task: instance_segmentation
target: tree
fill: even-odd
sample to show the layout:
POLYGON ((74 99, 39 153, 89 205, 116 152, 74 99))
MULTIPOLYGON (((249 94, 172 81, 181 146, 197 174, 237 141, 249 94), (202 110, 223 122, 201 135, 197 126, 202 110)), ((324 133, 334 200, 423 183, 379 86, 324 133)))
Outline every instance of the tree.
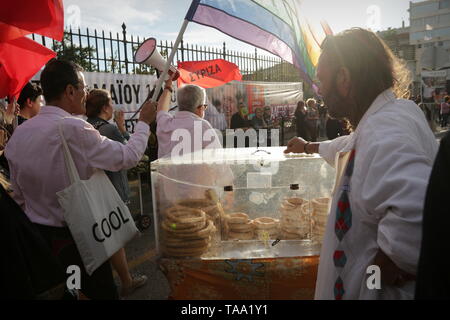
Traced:
POLYGON ((76 63, 83 67, 85 71, 97 71, 97 66, 93 63, 89 61, 89 57, 92 57, 94 52, 95 52, 95 48, 91 47, 80 47, 73 44, 71 40, 71 36, 68 32, 64 34, 63 42, 57 42, 52 46, 52 50, 56 52, 58 59, 75 62, 76 63))

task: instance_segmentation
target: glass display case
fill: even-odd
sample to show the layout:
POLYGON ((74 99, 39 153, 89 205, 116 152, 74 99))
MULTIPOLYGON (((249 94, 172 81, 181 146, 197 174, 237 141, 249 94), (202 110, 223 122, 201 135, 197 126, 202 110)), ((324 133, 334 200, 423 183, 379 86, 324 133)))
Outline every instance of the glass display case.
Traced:
POLYGON ((193 258, 205 260, 230 259, 247 259, 310 256, 318 255, 328 213, 328 208, 335 177, 335 170, 317 155, 295 154, 284 155, 285 147, 268 147, 266 148, 208 149, 183 156, 157 160, 151 164, 155 230, 157 250, 162 257, 180 259, 193 258))

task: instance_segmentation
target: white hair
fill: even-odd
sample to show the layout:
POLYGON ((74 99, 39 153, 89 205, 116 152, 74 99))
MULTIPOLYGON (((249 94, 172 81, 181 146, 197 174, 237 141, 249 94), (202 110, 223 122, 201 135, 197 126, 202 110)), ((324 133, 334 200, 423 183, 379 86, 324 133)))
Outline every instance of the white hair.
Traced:
POLYGON ((178 106, 180 111, 186 111, 195 112, 197 107, 206 104, 206 93, 204 89, 196 85, 186 85, 177 90, 177 94, 178 106))

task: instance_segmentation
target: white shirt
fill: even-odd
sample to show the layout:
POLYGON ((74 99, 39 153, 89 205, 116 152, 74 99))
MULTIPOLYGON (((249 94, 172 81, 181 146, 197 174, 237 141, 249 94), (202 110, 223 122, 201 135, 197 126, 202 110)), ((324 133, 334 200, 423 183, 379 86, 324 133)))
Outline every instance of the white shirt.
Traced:
POLYGON ((209 122, 188 111, 178 111, 174 116, 165 111, 159 111, 157 115, 157 121, 158 155, 159 158, 171 156, 173 151, 174 155, 178 156, 207 148, 221 148, 222 144, 216 132, 211 126, 209 122))
POLYGON ((33 222, 39 224, 58 227, 65 226, 62 209, 59 204, 56 193, 66 188, 71 184, 65 165, 61 139, 58 128, 59 123, 66 117, 63 122, 63 132, 81 179, 88 180, 96 169, 115 171, 132 168, 139 162, 146 148, 149 135, 149 126, 143 122, 138 122, 135 131, 126 145, 109 139, 103 136, 89 123, 68 113, 59 107, 46 106, 41 108, 38 115, 20 125, 14 132, 5 149, 5 154, 10 166, 12 187, 15 199, 23 208, 29 219, 33 222))
POLYGON ((322 247, 315 295, 315 299, 334 299, 334 285, 339 274, 343 280, 345 293, 342 299, 410 299, 414 298, 415 282, 411 281, 401 288, 384 286, 379 290, 369 290, 366 283, 370 274, 366 273, 367 267, 371 265, 379 248, 401 269, 411 274, 416 274, 421 241, 423 205, 429 177, 438 148, 436 140, 429 127, 422 111, 411 101, 396 99, 392 91, 388 90, 378 96, 364 116, 353 134, 319 144, 319 153, 330 164, 337 167, 338 172, 346 167, 339 157, 355 149, 356 153, 353 173, 349 186, 349 199, 352 212, 352 225, 342 240, 341 245, 348 258, 341 274, 334 264, 333 255, 338 246, 339 241, 335 233, 336 210, 338 199, 341 194, 341 179, 337 179, 330 212, 322 247))

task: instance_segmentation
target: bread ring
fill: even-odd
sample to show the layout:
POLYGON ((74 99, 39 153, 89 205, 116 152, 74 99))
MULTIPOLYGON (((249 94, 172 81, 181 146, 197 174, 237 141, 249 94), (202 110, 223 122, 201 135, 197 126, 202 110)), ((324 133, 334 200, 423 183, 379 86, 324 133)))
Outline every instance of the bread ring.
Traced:
POLYGON ((228 230, 234 232, 248 232, 252 231, 254 227, 252 223, 250 221, 246 223, 229 223, 228 226, 228 230))
POLYGON ((162 224, 162 229, 169 233, 170 234, 176 235, 180 235, 191 234, 191 233, 199 231, 205 228, 206 224, 206 220, 205 222, 198 223, 193 227, 181 229, 177 226, 182 223, 175 223, 168 220, 164 220, 162 224))
POLYGON ((194 232, 184 232, 178 231, 174 232, 171 230, 165 230, 168 239, 170 237, 180 239, 201 239, 208 238, 215 230, 215 228, 213 222, 208 220, 206 227, 194 232))
POLYGON ((328 215, 329 204, 330 204, 331 199, 329 198, 324 197, 322 198, 316 198, 311 201, 314 212, 314 215, 328 215))
POLYGON ((246 223, 249 222, 249 218, 247 214, 243 213, 232 213, 225 216, 226 217, 226 221, 230 224, 246 223))
POLYGON ((214 218, 220 214, 220 210, 218 207, 219 203, 206 199, 186 199, 177 202, 177 205, 184 207, 191 208, 200 209, 206 213, 208 215, 214 218))
POLYGON ((254 237, 254 233, 252 232, 229 232, 228 234, 228 238, 231 240, 252 240, 254 237))
POLYGON ((292 197, 294 198, 285 198, 285 204, 297 207, 308 202, 308 201, 302 198, 292 197))
POLYGON ((204 247, 208 245, 210 241, 210 238, 202 239, 196 239, 185 241, 187 240, 173 239, 168 238, 167 240, 166 238, 163 244, 167 247, 184 248, 195 248, 204 247))
POLYGON ((183 223, 187 224, 192 223, 200 223, 206 221, 206 215, 204 211, 197 209, 190 208, 177 206, 175 206, 165 211, 165 213, 167 218, 172 221, 176 223, 183 223))
POLYGON ((308 231, 309 228, 304 228, 306 227, 300 228, 290 228, 286 226, 284 226, 281 228, 282 232, 287 233, 302 235, 306 233, 308 233, 309 229, 308 231))
POLYGON ((300 220, 302 216, 302 212, 299 207, 299 209, 298 210, 292 211, 286 211, 282 209, 280 210, 281 212, 281 216, 284 217, 289 218, 292 220, 300 220))
POLYGON ((299 225, 303 224, 304 219, 301 216, 297 218, 293 218, 290 216, 282 216, 280 222, 280 224, 284 224, 299 225))
POLYGON ((253 220, 253 223, 257 229, 270 229, 275 228, 278 226, 279 222, 279 220, 273 218, 267 217, 261 217, 253 220))

